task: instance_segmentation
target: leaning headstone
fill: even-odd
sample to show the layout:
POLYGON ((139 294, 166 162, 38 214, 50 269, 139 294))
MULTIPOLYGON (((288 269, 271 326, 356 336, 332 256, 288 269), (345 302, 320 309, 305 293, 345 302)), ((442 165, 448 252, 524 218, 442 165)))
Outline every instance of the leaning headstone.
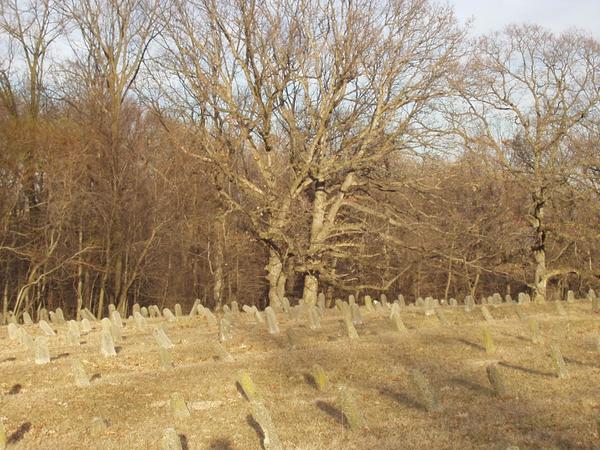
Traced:
POLYGON ((261 429, 263 437, 263 448, 266 450, 283 450, 283 449, 274 426, 269 412, 262 402, 251 402, 252 416, 261 429))
POLYGON ((181 305, 178 303, 174 305, 175 316, 178 317, 182 317, 183 315, 183 313, 181 305))
POLYGON ((123 329, 123 325, 121 316, 119 312, 114 310, 111 314, 110 319, 114 327, 118 329, 121 333, 123 329))
POLYGON ((242 371, 239 375, 237 380, 244 393, 247 399, 251 402, 259 399, 258 392, 256 386, 250 376, 246 371, 242 371))
POLYGON ((50 357, 48 345, 48 341, 47 337, 43 336, 38 336, 35 341, 35 364, 41 365, 46 364, 50 362, 50 357))
POLYGON ((346 315, 344 315, 344 322, 347 335, 350 339, 358 339, 358 334, 350 317, 346 315))
POLYGON ((204 316, 206 319, 209 326, 217 326, 217 321, 216 317, 213 312, 208 309, 204 309, 204 316))
POLYGON ((348 303, 350 306, 356 303, 355 298, 356 297, 352 294, 349 295, 348 303))
POLYGON ((369 295, 365 295, 364 299, 365 307, 368 312, 374 312, 374 309, 372 300, 370 296, 369 295))
POLYGON ((506 397, 510 396, 510 391, 507 384, 504 376, 498 367, 498 364, 494 363, 486 366, 486 371, 488 378, 493 390, 494 394, 499 397, 506 397))
POLYGON ((263 324, 265 323, 265 319, 264 319, 262 314, 258 309, 254 308, 254 318, 257 324, 263 324))
POLYGON ((556 344, 551 344, 550 349, 552 358, 554 362, 556 369, 558 378, 563 379, 568 378, 568 373, 562 354, 558 345, 556 344))
POLYGON ((420 371, 414 369, 409 372, 410 386, 415 396, 425 409, 429 412, 434 411, 439 409, 439 404, 428 381, 420 371))
POLYGON ((444 312, 440 307, 436 308, 435 309, 435 313, 440 323, 444 326, 448 326, 450 325, 444 312))
POLYGON ((531 296, 527 293, 525 293, 523 298, 525 306, 531 304, 531 296))
POLYGON ((161 327, 155 327, 153 331, 153 335, 155 339, 155 340, 159 346, 164 348, 169 349, 174 347, 174 345, 165 332, 161 327))
POLYGON ((31 336, 24 328, 20 328, 19 331, 20 336, 19 337, 21 343, 28 351, 33 352, 35 351, 35 345, 33 340, 31 336))
POLYGON ((488 328, 484 328, 483 331, 483 340, 484 346, 486 353, 491 354, 495 352, 495 345, 490 331, 488 328))
POLYGON ((219 340, 220 342, 224 342, 232 339, 232 326, 230 322, 225 318, 223 316, 219 322, 219 340))
POLYGON ((80 345, 80 330, 78 325, 76 321, 72 320, 68 320, 68 327, 67 338, 69 345, 80 345))
POLYGON ((283 297, 282 300, 282 307, 284 312, 289 314, 290 312, 291 307, 290 306, 290 302, 288 298, 287 297, 283 297))
POLYGON ((365 427, 365 420, 363 415, 354 396, 347 387, 343 385, 339 385, 337 388, 338 394, 338 401, 342 412, 347 421, 350 428, 356 430, 365 427))
POLYGON ((231 311, 234 316, 236 316, 240 314, 240 312, 239 305, 237 301, 233 300, 231 303, 231 311))
POLYGON ((38 324, 38 325, 43 332, 48 336, 55 336, 55 333, 48 323, 44 320, 40 320, 38 324))
POLYGON ((168 320, 166 321, 173 322, 177 320, 177 318, 173 314, 168 308, 164 308, 163 311, 163 316, 168 320))
POLYGON ((26 310, 22 315, 24 325, 32 325, 33 323, 33 322, 30 315, 26 310))
POLYGON ((574 303, 575 301, 575 296, 573 291, 571 290, 570 289, 567 293, 567 300, 566 298, 567 303, 574 303))
POLYGON ((144 331, 146 327, 146 319, 139 312, 135 311, 134 311, 133 315, 136 326, 136 328, 140 331, 144 331))
POLYGON ((106 330, 107 329, 102 329, 101 334, 101 338, 100 342, 101 348, 100 348, 102 356, 109 357, 116 356, 117 354, 115 348, 113 337, 110 331, 106 330))
POLYGON ((491 322, 495 319, 493 317, 486 306, 484 305, 481 306, 481 311, 484 318, 486 322, 491 322))
POLYGON ((71 367, 72 373, 74 377, 76 386, 81 387, 90 386, 90 381, 88 376, 86 373, 82 363, 79 359, 72 359, 71 362, 71 367))
POLYGON ((352 321, 354 325, 359 325, 363 324, 362 314, 361 313, 358 304, 355 303, 350 306, 350 308, 352 321))
POLYGON ((533 345, 534 344, 541 344, 543 340, 540 332, 539 323, 536 319, 530 317, 529 322, 529 326, 531 333, 531 337, 533 345))
POLYGON ((217 356, 219 360, 227 362, 229 362, 233 361, 233 357, 231 355, 220 342, 217 342, 213 341, 211 345, 214 352, 217 356))
POLYGON ((329 381, 327 375, 322 367, 318 364, 314 364, 312 370, 312 376, 316 387, 319 391, 324 392, 328 390, 329 386, 329 381))
POLYGON ((270 334, 279 334, 279 327, 275 312, 272 307, 268 306, 265 310, 265 314, 267 319, 268 330, 270 334))
POLYGON ((122 337, 121 330, 119 327, 115 326, 114 322, 107 318, 103 318, 101 321, 101 326, 103 331, 106 331, 110 333, 112 338, 114 342, 120 342, 122 341, 122 337))
POLYGON ((176 419, 185 419, 190 417, 190 412, 183 397, 181 393, 175 392, 171 394, 169 403, 172 415, 176 419))
POLYGON ((408 330, 407 329, 404 323, 401 318, 401 317, 399 313, 394 313, 396 314, 392 314, 391 319, 390 319, 396 331, 402 332, 406 332, 408 330))
POLYGON ((160 366, 162 370, 167 370, 173 367, 173 361, 171 353, 168 349, 161 346, 159 346, 159 358, 160 366))
POLYGON ((12 340, 18 340, 20 335, 19 328, 16 324, 12 323, 9 323, 7 327, 8 335, 9 339, 12 340))
POLYGON ((174 428, 168 428, 164 431, 161 443, 161 450, 183 450, 181 440, 179 436, 174 428))

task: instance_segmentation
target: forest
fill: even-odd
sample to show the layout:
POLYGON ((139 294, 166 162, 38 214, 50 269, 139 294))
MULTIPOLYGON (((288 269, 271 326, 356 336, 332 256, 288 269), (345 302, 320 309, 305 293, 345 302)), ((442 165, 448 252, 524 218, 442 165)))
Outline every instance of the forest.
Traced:
POLYGON ((578 29, 557 34, 534 24, 516 24, 482 37, 456 18, 451 6, 424 0, 0 0, 0 291, 3 317, 59 307, 72 316, 85 307, 101 318, 111 303, 124 315, 135 305, 190 305, 196 300, 216 310, 233 301, 263 308, 287 299, 315 304, 320 292, 328 299, 362 295, 415 298, 429 296, 444 300, 527 292, 538 302, 566 297, 568 289, 580 294, 600 286, 600 150, 600 42, 578 29))

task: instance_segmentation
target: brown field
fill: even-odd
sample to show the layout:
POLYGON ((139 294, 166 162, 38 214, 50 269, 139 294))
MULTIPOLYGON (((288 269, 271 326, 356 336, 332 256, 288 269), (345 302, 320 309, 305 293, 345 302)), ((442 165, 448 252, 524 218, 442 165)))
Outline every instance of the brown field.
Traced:
MULTIPOLYGON (((92 333, 82 336, 81 347, 66 345, 66 327, 53 326, 59 333, 50 339, 51 364, 35 365, 32 354, 19 343, 8 339, 6 326, 0 328, 0 420, 5 424, 10 449, 159 449, 164 429, 174 426, 188 449, 262 449, 260 430, 252 419, 250 406, 235 384, 241 370, 248 371, 272 417, 284 449, 505 449, 511 445, 524 449, 600 448, 596 421, 600 399, 600 354, 597 347, 598 317, 592 314, 590 302, 580 300, 573 304, 564 303, 568 316, 558 316, 554 304, 488 307, 496 320, 486 325, 478 308, 467 314, 462 307, 443 307, 452 326, 441 326, 437 318, 412 307, 400 312, 409 332, 395 332, 384 314, 363 312, 364 324, 357 326, 359 340, 346 339, 339 312, 328 309, 317 332, 278 313, 281 334, 273 336, 243 312, 234 323, 233 339, 224 343, 235 362, 217 361, 210 342, 217 339, 217 330, 200 317, 184 317, 172 324, 160 319, 173 344, 174 368, 161 371, 152 327, 159 319, 150 319, 147 333, 137 331, 132 321, 127 321, 117 357, 105 358, 99 352, 99 322, 92 333), (312 385, 309 373, 316 362, 326 370, 332 385, 346 384, 354 393, 367 423, 363 429, 351 430, 339 408, 335 388, 323 394, 312 385), (442 407, 436 412, 426 412, 407 381, 408 369, 418 368, 428 377, 442 407), (485 365, 496 360, 514 395, 507 398, 495 398, 486 375, 485 365), (182 393, 192 413, 189 419, 175 420, 167 403, 172 392, 182 393), (75 387, 69 359, 79 357, 92 381, 88 388, 75 387), (558 379, 548 345, 559 343, 570 375, 568 379, 558 379), (532 345, 528 322, 517 319, 515 308, 539 320, 544 343, 532 345), (489 356, 483 348, 482 326, 490 327, 497 351, 489 356), (297 327, 302 343, 294 349, 288 348, 287 328, 297 327), (103 417, 109 425, 96 433, 90 429, 93 417, 103 417)), ((31 335, 42 334, 37 325, 26 327, 31 335)))

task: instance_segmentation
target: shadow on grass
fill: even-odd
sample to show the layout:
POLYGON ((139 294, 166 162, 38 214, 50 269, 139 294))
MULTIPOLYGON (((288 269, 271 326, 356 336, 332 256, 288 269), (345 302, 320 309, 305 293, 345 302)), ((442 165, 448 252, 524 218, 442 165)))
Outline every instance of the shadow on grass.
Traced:
POLYGON ((485 351, 485 348, 481 345, 471 342, 466 339, 462 338, 454 338, 454 340, 470 347, 480 351, 485 351))
POLYGON ((14 444, 22 440, 25 434, 30 431, 31 427, 31 423, 29 422, 25 422, 18 427, 18 429, 9 436, 6 442, 8 444, 14 444))
POLYGON ((316 402, 316 406, 322 411, 334 419, 338 424, 343 425, 347 422, 344 417, 343 413, 337 408, 333 405, 331 403, 320 400, 316 402))
POLYGON ((209 445, 209 450, 233 450, 233 448, 229 440, 224 438, 217 438, 216 440, 212 441, 209 445))
POLYGON ((508 362, 499 362, 498 365, 516 370, 517 370, 534 375, 544 376, 545 377, 554 378, 555 374, 549 372, 545 372, 534 369, 529 368, 516 365, 507 363, 508 362))
POLYGON ((480 385, 480 384, 470 381, 466 379, 456 377, 449 380, 449 381, 456 384, 478 393, 489 396, 493 396, 494 393, 493 390, 488 387, 480 385))
POLYGON ((69 356, 70 354, 67 352, 65 352, 53 357, 51 357, 51 361, 53 361, 65 358, 69 356))
POLYGON ((12 386, 8 393, 8 395, 15 395, 21 392, 22 386, 21 384, 16 384, 12 386))
POLYGON ((379 393, 407 406, 412 408, 424 410, 425 408, 419 403, 408 396, 406 394, 394 391, 388 388, 380 388, 379 393))
POLYGON ((304 379, 307 384, 315 389, 318 389, 316 382, 313 375, 309 373, 304 373, 303 375, 304 379))
POLYGON ((247 414, 246 420, 249 426, 254 429, 254 430, 258 436, 261 443, 261 448, 265 449, 264 448, 264 439, 265 437, 261 427, 251 414, 247 414))

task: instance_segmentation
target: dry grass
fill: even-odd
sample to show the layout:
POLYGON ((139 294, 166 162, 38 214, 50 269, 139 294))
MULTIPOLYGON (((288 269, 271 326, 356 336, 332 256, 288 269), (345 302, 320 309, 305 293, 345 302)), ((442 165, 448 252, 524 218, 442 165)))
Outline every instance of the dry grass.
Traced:
MULTIPOLYGON (((435 316, 426 317, 412 308, 400 312, 409 332, 396 333, 386 316, 363 311, 365 324, 357 327, 360 340, 347 340, 339 313, 328 311, 318 332, 279 316, 281 334, 273 337, 243 314, 234 325, 234 339, 224 344, 235 362, 218 361, 211 346, 218 329, 209 327, 202 318, 182 318, 176 323, 164 323, 165 331, 176 345, 172 352, 175 368, 161 371, 158 350, 150 329, 142 334, 128 321, 118 357, 105 359, 99 352, 99 325, 76 347, 66 345, 66 326, 51 340, 52 363, 38 367, 20 344, 8 340, 6 327, 0 328, 0 420, 4 421, 9 439, 9 449, 158 449, 164 428, 175 427, 188 449, 261 449, 260 435, 250 415, 251 408, 235 385, 241 370, 249 372, 271 414, 285 449, 505 449, 511 444, 521 448, 598 448, 599 439, 595 425, 600 397, 600 387, 596 382, 600 369, 600 358, 595 345, 598 317, 591 315, 588 301, 565 305, 569 316, 559 317, 553 304, 522 306, 524 313, 539 320, 544 344, 532 345, 528 323, 517 319, 513 304, 489 308, 496 321, 484 323, 491 330, 496 347, 495 354, 485 354, 482 338, 483 317, 478 309, 469 314, 458 308, 444 308, 451 326, 441 326, 435 316), (367 427, 350 431, 336 403, 336 391, 319 392, 311 381, 310 373, 315 363, 323 367, 332 385, 343 384, 351 388, 366 418, 367 427), (407 372, 415 367, 430 380, 441 406, 437 412, 426 412, 410 389, 407 372), (496 360, 514 396, 509 398, 494 397, 484 367, 496 360), (171 392, 180 392, 189 404, 192 418, 175 421, 171 416, 168 404, 171 392), (75 388, 68 360, 78 357, 93 380, 90 387, 75 388), (548 345, 558 342, 570 373, 568 380, 557 379, 548 345), (107 428, 95 436, 89 431, 93 418, 99 416, 110 422, 107 428), (297 327, 300 344, 289 350, 286 328, 297 327)), ((28 327, 30 334, 42 334, 36 326, 28 327)))

